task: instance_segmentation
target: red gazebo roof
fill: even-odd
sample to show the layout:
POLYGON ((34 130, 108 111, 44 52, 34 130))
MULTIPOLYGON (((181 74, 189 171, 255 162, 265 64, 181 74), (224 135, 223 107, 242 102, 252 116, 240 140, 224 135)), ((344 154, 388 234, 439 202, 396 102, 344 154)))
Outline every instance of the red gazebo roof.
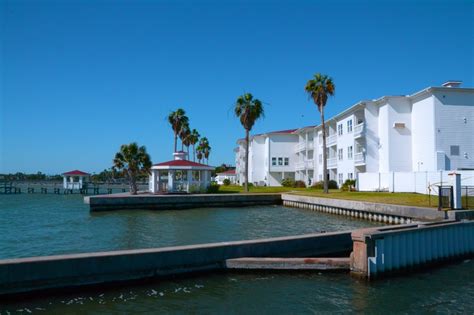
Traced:
POLYGON ((61 175, 70 175, 83 176, 87 176, 91 174, 78 170, 74 170, 72 171, 66 172, 61 175))
POLYGON ((213 167, 208 165, 202 164, 187 160, 173 160, 165 162, 164 162, 152 165, 155 166, 163 166, 182 167, 180 166, 187 167, 202 167, 213 168, 213 167))

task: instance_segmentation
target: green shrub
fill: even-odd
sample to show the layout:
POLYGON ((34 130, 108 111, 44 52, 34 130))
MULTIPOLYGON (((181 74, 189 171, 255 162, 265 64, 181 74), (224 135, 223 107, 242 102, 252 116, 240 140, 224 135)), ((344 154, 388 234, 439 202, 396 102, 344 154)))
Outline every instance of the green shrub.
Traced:
POLYGON ((295 183, 296 182, 292 179, 290 178, 286 178, 281 181, 281 185, 284 187, 294 187, 295 183))
POLYGON ((207 192, 208 193, 218 193, 220 186, 217 184, 213 182, 209 187, 208 185, 207 192))
POLYGON ((341 187, 341 190, 344 191, 355 191, 355 188, 356 180, 347 179, 341 187))
POLYGON ((229 186, 231 183, 230 179, 227 178, 223 180, 223 184, 226 186, 229 186))
POLYGON ((306 188, 306 185, 304 181, 298 180, 296 182, 295 180, 293 187, 296 188, 306 188))
MULTIPOLYGON (((328 189, 338 189, 338 185, 336 181, 334 180, 329 180, 328 185, 328 189)), ((322 181, 317 181, 312 187, 312 188, 317 189, 323 189, 324 187, 324 182, 322 181)))

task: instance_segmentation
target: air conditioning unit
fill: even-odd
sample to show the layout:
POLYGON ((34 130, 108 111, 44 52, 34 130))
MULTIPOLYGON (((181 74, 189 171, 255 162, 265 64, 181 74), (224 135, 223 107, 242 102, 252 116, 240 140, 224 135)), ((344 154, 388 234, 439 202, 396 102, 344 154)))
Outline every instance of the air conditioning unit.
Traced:
POLYGON ((394 122, 393 127, 394 128, 398 129, 402 129, 405 128, 405 123, 401 122, 394 122))

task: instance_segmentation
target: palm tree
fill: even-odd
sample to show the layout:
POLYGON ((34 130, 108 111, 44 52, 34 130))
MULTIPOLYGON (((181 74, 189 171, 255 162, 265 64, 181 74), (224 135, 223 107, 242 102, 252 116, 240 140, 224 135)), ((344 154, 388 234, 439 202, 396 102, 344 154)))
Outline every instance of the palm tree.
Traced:
POLYGON ((261 101, 257 99, 253 99, 252 94, 248 93, 238 97, 236 102, 234 111, 236 116, 239 118, 241 123, 245 130, 246 135, 245 136, 246 147, 245 158, 245 176, 244 180, 245 184, 245 191, 248 192, 248 179, 249 145, 249 135, 252 128, 254 124, 259 118, 264 116, 264 112, 263 105, 261 101))
POLYGON ((130 194, 136 195, 138 191, 137 184, 137 176, 143 175, 150 174, 151 160, 149 155, 146 150, 146 146, 140 146, 139 148, 138 143, 134 142, 127 145, 123 144, 120 148, 120 151, 116 153, 113 163, 114 164, 113 169, 115 171, 120 172, 128 178, 130 187, 130 194))
POLYGON ((189 138, 190 132, 189 124, 190 123, 186 122, 181 125, 181 126, 178 134, 181 141, 182 147, 181 145, 181 150, 184 151, 184 147, 185 145, 188 149, 188 153, 189 151, 189 141, 188 136, 189 138))
POLYGON ((329 96, 333 96, 335 92, 335 86, 331 78, 325 75, 318 73, 314 75, 313 79, 309 80, 305 86, 305 90, 317 106, 320 112, 322 128, 323 144, 323 168, 324 188, 324 192, 328 194, 328 176, 327 163, 326 140, 326 130, 324 116, 324 108, 326 104, 327 100, 329 96))
POLYGON ((203 157, 203 148, 200 143, 196 149, 196 153, 198 160, 198 161, 200 164, 203 157))
POLYGON ((211 149, 208 139, 205 137, 204 137, 200 139, 198 147, 198 159, 200 160, 204 157, 207 161, 208 164, 208 160, 210 153, 211 149))
POLYGON ((199 142, 200 136, 199 132, 195 129, 194 128, 191 132, 189 139, 190 146, 191 144, 193 148, 193 161, 195 161, 196 155, 196 151, 195 144, 199 142))
POLYGON ((181 129, 182 125, 188 123, 189 120, 184 110, 180 108, 179 108, 175 111, 170 113, 168 117, 168 120, 174 132, 174 152, 177 152, 177 141, 178 135, 181 129))

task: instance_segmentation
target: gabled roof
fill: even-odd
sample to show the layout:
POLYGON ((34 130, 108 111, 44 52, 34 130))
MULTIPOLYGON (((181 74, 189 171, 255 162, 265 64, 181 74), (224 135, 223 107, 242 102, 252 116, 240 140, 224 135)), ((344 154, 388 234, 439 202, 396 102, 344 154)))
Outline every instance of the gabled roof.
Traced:
POLYGON ((83 176, 87 176, 91 174, 78 170, 74 170, 72 171, 66 172, 61 175, 70 175, 83 176))
POLYGON ((230 170, 229 170, 222 172, 216 173, 219 175, 234 175, 236 174, 236 170, 234 169, 230 170))

